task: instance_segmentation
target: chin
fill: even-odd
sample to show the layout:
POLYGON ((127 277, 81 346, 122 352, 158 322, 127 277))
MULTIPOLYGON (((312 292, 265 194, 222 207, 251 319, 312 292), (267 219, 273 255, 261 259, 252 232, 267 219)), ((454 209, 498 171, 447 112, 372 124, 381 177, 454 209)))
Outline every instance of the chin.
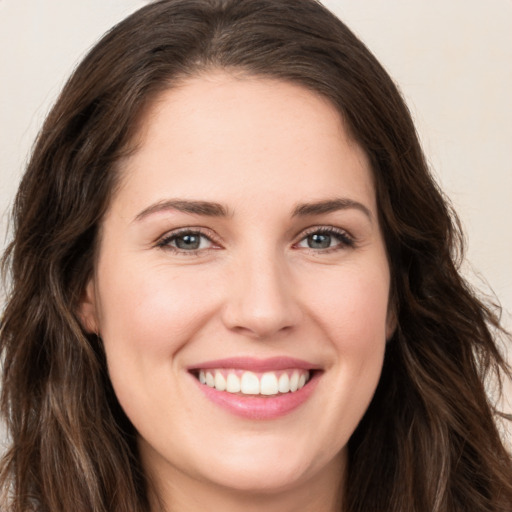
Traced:
POLYGON ((337 475, 337 469, 343 465, 345 450, 338 454, 331 460, 316 456, 309 450, 305 449, 302 442, 292 443, 278 442, 274 439, 249 449, 245 449, 220 450, 208 457, 208 479, 214 484, 237 491, 253 494, 272 495, 294 490, 323 475, 326 471, 337 475))
POLYGON ((280 464, 279 461, 272 460, 264 464, 247 464, 243 467, 235 466, 228 466, 218 469, 211 479, 213 483, 226 488, 245 493, 256 494, 266 494, 270 495, 285 492, 293 489, 308 479, 307 475, 308 471, 303 468, 296 468, 286 464, 280 464))

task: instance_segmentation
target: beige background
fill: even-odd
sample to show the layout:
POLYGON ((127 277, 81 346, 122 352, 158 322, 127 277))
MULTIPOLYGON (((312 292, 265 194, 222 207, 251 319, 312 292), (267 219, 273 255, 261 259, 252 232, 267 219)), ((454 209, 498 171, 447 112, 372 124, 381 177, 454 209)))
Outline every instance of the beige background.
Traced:
MULTIPOLYGON (((512 327, 512 92, 512 0, 366 0, 325 0, 325 4, 337 13, 367 44, 399 84, 413 114, 432 168, 461 215, 468 238, 468 262, 464 272, 486 292, 494 290, 504 307, 505 325, 512 327)), ((146 1, 138 0, 0 0, 0 248, 5 244, 7 229, 7 212, 32 143, 39 127, 66 78, 77 62, 105 30, 146 1)))

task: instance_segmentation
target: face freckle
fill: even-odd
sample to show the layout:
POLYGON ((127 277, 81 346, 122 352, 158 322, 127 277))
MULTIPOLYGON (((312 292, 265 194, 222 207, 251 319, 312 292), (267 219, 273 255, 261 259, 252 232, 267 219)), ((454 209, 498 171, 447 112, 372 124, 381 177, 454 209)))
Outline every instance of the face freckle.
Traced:
POLYGON ((349 138, 337 111, 328 101, 296 85, 271 79, 237 78, 214 72, 194 78, 162 94, 147 113, 137 151, 122 165, 121 184, 104 219, 97 265, 82 305, 84 324, 100 331, 104 342, 109 372, 119 402, 137 430, 143 464, 157 481, 192 489, 197 482, 243 490, 293 489, 339 477, 344 468, 347 442, 369 404, 380 377, 387 334, 393 326, 388 312, 389 268, 380 228, 370 165, 362 149, 349 138))

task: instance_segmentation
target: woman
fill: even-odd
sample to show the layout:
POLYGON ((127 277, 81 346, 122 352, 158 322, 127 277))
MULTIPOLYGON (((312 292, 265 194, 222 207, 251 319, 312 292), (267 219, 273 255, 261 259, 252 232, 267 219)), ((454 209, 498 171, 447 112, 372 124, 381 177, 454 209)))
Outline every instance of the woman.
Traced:
POLYGON ((495 427, 495 410, 485 394, 485 377, 508 370, 496 346, 497 318, 470 290, 456 270, 461 244, 458 222, 428 172, 408 111, 389 77, 360 41, 338 20, 313 0, 162 0, 140 10, 109 32, 77 68, 45 123, 14 204, 15 236, 4 260, 12 275, 12 289, 3 318, 1 344, 4 364, 2 405, 12 439, 0 470, 6 510, 97 511, 271 510, 351 511, 506 511, 512 504, 512 464, 495 427))

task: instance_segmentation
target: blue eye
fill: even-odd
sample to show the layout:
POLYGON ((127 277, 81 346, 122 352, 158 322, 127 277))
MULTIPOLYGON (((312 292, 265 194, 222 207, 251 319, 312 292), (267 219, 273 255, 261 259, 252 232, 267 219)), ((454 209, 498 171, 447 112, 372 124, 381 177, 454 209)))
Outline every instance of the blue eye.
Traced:
POLYGON ((337 248, 350 247, 354 246, 354 240, 345 232, 336 228, 326 228, 324 229, 317 229, 309 233, 303 238, 300 241, 297 245, 297 247, 318 250, 324 250, 337 248))
POLYGON ((183 231, 176 233, 167 236, 158 243, 158 247, 169 248, 182 252, 192 252, 213 247, 213 241, 205 235, 197 231, 183 231))
POLYGON ((333 238, 330 234, 316 233, 311 235, 306 238, 307 242, 309 248, 320 249, 324 249, 328 248, 332 246, 333 238))

